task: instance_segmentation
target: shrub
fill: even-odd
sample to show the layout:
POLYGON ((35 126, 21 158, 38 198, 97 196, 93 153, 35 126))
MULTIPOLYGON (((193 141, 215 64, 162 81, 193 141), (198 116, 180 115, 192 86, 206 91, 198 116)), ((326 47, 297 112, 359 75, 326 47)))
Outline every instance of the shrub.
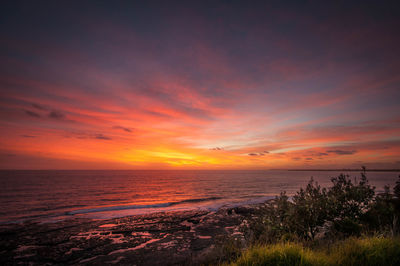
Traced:
POLYGON ((397 181, 396 180, 396 185, 394 187, 394 196, 398 199, 400 199, 400 174, 397 181))
POLYGON ((365 173, 361 173, 361 178, 359 182, 355 179, 354 184, 353 183, 348 175, 344 175, 342 174, 337 177, 331 179, 333 186, 329 189, 328 194, 330 206, 330 218, 338 218, 342 219, 347 218, 351 218, 359 220, 362 215, 368 210, 373 199, 375 194, 375 187, 371 187, 368 183, 365 173))
POLYGON ((274 200, 273 204, 268 205, 267 210, 268 208, 268 216, 265 217, 264 222, 266 228, 263 228, 269 230, 268 239, 270 243, 272 239, 280 240, 284 237, 286 237, 292 233, 291 218, 293 210, 293 204, 288 199, 288 197, 284 191, 274 200))
POLYGON ((326 190, 325 188, 321 189, 321 188, 311 177, 311 179, 305 189, 301 188, 299 192, 293 197, 294 208, 292 218, 293 223, 296 233, 301 237, 305 239, 314 239, 317 232, 318 228, 324 224, 328 217, 328 200, 326 190))
POLYGON ((266 204, 264 208, 249 223, 249 227, 245 235, 250 244, 266 244, 275 243, 283 240, 288 241, 307 240, 333 240, 351 236, 359 236, 363 233, 379 231, 384 234, 390 233, 395 236, 400 230, 400 176, 394 189, 394 194, 391 194, 389 187, 385 187, 385 192, 375 196, 375 187, 369 185, 364 168, 360 179, 352 179, 347 175, 341 174, 337 177, 331 178, 332 186, 328 188, 322 188, 311 178, 305 189, 301 188, 290 201, 284 191, 272 201, 266 204))
POLYGON ((348 175, 341 174, 337 177, 331 179, 333 185, 327 192, 329 209, 328 219, 333 222, 334 226, 333 227, 339 235, 349 236, 350 235, 360 235, 362 228, 362 221, 367 214, 366 214, 372 207, 374 202, 375 188, 369 185, 365 172, 365 168, 363 168, 363 172, 361 174, 361 179, 357 182, 357 178, 354 178, 354 184, 348 175))
POLYGON ((385 192, 379 194, 375 197, 374 202, 371 206, 370 210, 366 214, 363 218, 363 221, 370 230, 374 230, 379 231, 385 233, 390 233, 394 236, 400 234, 400 225, 399 221, 400 213, 400 176, 396 183, 393 190, 394 193, 392 194, 389 186, 385 186, 385 192))
POLYGON ((400 174, 394 188, 394 197, 392 201, 394 209, 393 228, 393 233, 396 235, 400 234, 400 191, 400 174))
POLYGON ((271 201, 265 203, 264 207, 260 209, 252 219, 248 220, 248 228, 243 229, 245 237, 250 244, 266 244, 275 243, 284 240, 297 240, 297 238, 293 232, 292 220, 293 204, 286 195, 285 192, 281 192, 281 194, 271 201))
POLYGON ((370 209, 363 218, 363 221, 370 230, 381 231, 381 232, 390 231, 393 233, 393 223, 395 219, 395 207, 393 203, 393 196, 390 192, 390 187, 385 185, 385 192, 378 194, 375 198, 375 200, 370 209))

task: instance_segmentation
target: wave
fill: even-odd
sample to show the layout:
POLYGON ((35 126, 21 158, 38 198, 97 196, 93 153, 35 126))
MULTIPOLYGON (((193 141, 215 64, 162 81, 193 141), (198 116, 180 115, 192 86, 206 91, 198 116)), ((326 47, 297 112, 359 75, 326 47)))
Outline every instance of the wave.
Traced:
POLYGON ((135 209, 160 208, 164 208, 176 205, 187 203, 195 203, 209 201, 218 200, 223 198, 220 197, 211 197, 207 198, 189 199, 188 199, 176 202, 170 202, 157 204, 145 205, 124 205, 112 206, 102 207, 87 209, 80 209, 66 212, 65 214, 68 215, 82 214, 98 212, 115 211, 122 210, 135 209))
POLYGON ((211 201, 215 200, 224 199, 221 197, 210 197, 206 198, 192 199, 183 200, 178 202, 172 202, 171 205, 176 205, 186 203, 194 203, 207 201, 211 201))

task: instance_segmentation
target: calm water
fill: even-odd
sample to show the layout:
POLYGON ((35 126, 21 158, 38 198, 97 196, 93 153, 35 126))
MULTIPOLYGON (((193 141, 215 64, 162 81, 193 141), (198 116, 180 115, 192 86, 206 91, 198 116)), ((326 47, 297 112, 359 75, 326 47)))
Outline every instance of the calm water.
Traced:
MULTIPOLYGON (((260 202, 279 194, 283 189, 291 196, 301 187, 305 186, 311 176, 323 186, 330 186, 330 177, 337 176, 339 172, 269 171, 163 171, 0 171, 0 223, 30 220, 50 221, 74 217, 107 218, 160 211, 183 210, 198 208, 215 209, 227 205, 234 205, 252 202, 260 202)), ((382 191, 384 185, 389 184, 393 187, 399 172, 367 172, 369 183, 377 187, 377 191, 382 191)), ((356 172, 350 172, 351 176, 361 176, 356 172)))

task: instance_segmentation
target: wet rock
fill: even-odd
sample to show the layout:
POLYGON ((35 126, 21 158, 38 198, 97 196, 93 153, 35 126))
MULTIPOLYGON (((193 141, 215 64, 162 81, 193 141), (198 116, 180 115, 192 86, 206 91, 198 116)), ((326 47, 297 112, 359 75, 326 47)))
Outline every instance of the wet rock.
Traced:
POLYGON ((71 219, 58 222, 45 224, 31 223, 8 225, 1 225, 0 230, 0 265, 92 265, 107 264, 130 265, 164 265, 199 264, 204 256, 212 251, 220 239, 231 237, 238 238, 242 237, 238 227, 245 225, 244 221, 250 219, 255 207, 248 206, 223 209, 216 212, 200 211, 186 211, 170 213, 157 213, 119 218, 107 220, 71 219))

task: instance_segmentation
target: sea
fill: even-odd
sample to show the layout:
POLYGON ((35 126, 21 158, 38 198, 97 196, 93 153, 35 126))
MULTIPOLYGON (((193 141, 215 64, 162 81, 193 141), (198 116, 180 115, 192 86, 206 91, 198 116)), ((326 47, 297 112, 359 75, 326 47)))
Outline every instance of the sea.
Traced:
MULTIPOLYGON (((341 173, 349 174, 351 178, 360 180, 360 172, 264 170, 231 171, 219 170, 45 170, 41 171, 13 170, 0 170, 0 223, 47 222, 55 222, 73 217, 97 219, 106 219, 158 212, 190 210, 217 210, 222 207, 228 207, 262 202, 275 197, 285 190, 288 196, 294 195, 301 187, 305 187, 312 176, 323 188, 331 186, 331 177, 337 176, 341 173)), ((400 172, 366 172, 370 184, 376 187, 376 192, 382 192, 385 185, 394 186, 400 172)))

